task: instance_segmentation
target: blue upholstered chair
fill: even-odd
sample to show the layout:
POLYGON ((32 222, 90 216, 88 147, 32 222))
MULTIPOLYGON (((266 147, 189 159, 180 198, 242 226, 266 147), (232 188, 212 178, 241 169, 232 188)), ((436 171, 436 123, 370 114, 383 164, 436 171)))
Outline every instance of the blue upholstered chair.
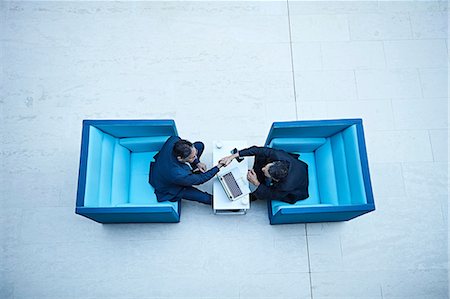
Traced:
POLYGON ((84 120, 83 126, 78 187, 76 209, 76 213, 102 223, 141 222, 180 222, 180 204, 176 202, 158 203, 152 187, 148 182, 149 165, 155 155, 170 136, 177 135, 176 127, 173 120, 84 120))
POLYGON ((266 142, 266 146, 300 154, 299 159, 307 163, 309 172, 309 198, 299 201, 295 204, 290 204, 279 201, 268 202, 270 224, 322 222, 349 220, 374 210, 375 208, 371 185, 362 123, 362 119, 345 119, 341 120, 278 122, 273 123, 266 142))

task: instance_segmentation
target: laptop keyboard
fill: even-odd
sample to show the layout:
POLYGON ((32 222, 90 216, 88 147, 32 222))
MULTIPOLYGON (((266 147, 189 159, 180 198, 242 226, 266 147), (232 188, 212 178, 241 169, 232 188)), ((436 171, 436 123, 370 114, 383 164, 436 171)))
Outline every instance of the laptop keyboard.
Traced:
POLYGON ((243 194, 234 177, 231 172, 226 174, 223 177, 223 179, 228 187, 233 197, 234 198, 235 198, 243 194))

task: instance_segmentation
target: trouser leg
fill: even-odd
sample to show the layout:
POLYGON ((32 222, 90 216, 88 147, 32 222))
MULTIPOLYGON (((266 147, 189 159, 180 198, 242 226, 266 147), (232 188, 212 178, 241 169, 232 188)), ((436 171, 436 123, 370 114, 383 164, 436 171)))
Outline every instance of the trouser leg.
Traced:
POLYGON ((200 202, 201 203, 211 205, 212 199, 212 195, 208 194, 208 193, 201 191, 193 187, 187 187, 183 190, 182 194, 182 198, 187 200, 200 202))

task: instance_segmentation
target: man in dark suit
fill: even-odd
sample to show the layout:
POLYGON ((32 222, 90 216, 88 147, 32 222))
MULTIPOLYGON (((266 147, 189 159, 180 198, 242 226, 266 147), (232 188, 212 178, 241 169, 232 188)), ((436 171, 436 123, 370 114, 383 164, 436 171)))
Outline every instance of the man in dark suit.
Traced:
POLYGON ((195 201, 210 205, 212 201, 212 195, 197 189, 191 186, 202 184, 214 177, 223 165, 219 163, 218 165, 207 171, 206 165, 200 162, 199 159, 203 152, 204 148, 204 144, 200 142, 191 143, 176 136, 171 136, 165 143, 158 154, 155 157, 155 162, 150 163, 149 183, 154 187, 156 196, 159 202, 168 201, 174 202, 183 199, 195 201))
POLYGON ((255 160, 253 169, 248 171, 247 179, 258 188, 251 194, 252 200, 258 199, 271 200, 278 200, 292 204, 298 201, 309 197, 308 190, 308 165, 302 161, 298 160, 299 155, 288 153, 282 150, 274 149, 266 147, 259 147, 253 146, 249 148, 241 150, 234 154, 224 158, 220 161, 227 165, 235 158, 249 156, 255 156, 255 160))

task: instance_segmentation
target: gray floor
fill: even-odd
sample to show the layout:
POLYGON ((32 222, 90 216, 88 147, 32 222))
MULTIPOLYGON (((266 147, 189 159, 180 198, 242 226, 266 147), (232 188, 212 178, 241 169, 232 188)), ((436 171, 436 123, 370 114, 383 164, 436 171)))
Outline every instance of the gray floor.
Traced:
MULTIPOLYGON (((437 299, 448 298, 448 258, 447 155, 448 123, 447 62, 447 2, 281 2, 219 2, 45 3, 1 2, 1 9, 1 158, 0 215, 1 239, 0 298, 370 298, 437 299), (82 119, 175 119, 181 137, 206 142, 205 163, 212 164, 211 142, 215 139, 245 138, 250 144, 262 145, 272 122, 282 120, 342 118, 363 117, 377 211, 349 222, 269 226, 265 203, 255 202, 247 216, 222 217, 213 215, 210 207, 184 202, 180 224, 100 225, 74 214, 82 119)), ((211 184, 202 187, 211 191, 211 184)))

